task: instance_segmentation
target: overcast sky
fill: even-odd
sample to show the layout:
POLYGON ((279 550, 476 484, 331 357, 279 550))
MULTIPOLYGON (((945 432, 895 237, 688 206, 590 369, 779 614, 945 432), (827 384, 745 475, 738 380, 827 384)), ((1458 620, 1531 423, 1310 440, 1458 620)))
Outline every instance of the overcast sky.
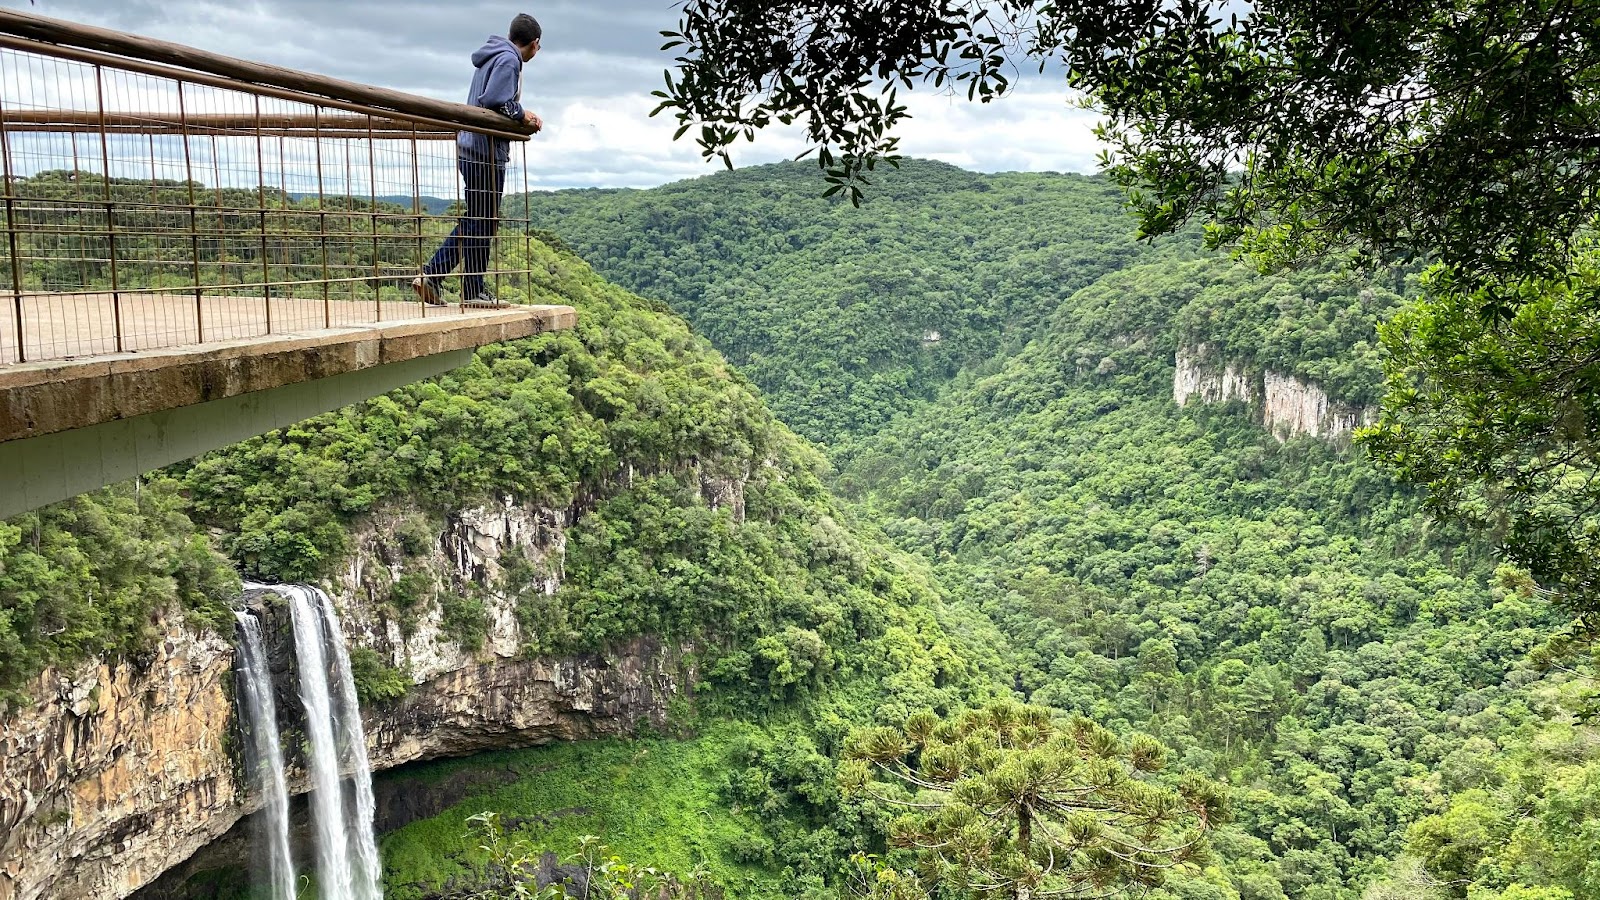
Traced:
MULTIPOLYGON (((215 52, 461 102, 471 75, 470 54, 491 34, 503 35, 512 14, 525 10, 539 19, 544 29, 542 52, 525 70, 524 104, 545 118, 547 131, 534 139, 529 158, 534 188, 651 186, 713 172, 691 139, 672 142, 675 123, 669 115, 650 120, 651 92, 658 87, 671 57, 659 51, 661 30, 674 27, 677 17, 671 0, 548 0, 523 6, 478 0, 232 0, 0 0, 2 6, 192 45, 215 52)), ((1093 171, 1096 149, 1090 114, 1071 108, 1061 81, 1036 77, 1003 101, 985 106, 924 91, 908 98, 915 119, 900 131, 905 155, 938 159, 979 171, 1093 171)), ((735 147, 735 163, 745 166, 790 157, 805 148, 794 133, 774 131, 753 144, 735 147)))

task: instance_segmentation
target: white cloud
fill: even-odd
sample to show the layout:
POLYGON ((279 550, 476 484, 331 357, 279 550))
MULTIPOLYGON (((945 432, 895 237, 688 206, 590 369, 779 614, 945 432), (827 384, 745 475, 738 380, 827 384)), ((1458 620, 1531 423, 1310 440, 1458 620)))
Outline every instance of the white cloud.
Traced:
POLYGON ((1093 171, 1099 145, 1092 132, 1098 117, 1071 105, 1065 88, 1025 81, 1016 92, 990 104, 971 103, 965 99, 913 93, 906 101, 913 118, 901 131, 901 146, 907 155, 932 158, 967 168, 988 171, 1093 171))
MULTIPOLYGON (((222 53, 451 100, 461 99, 470 75, 469 55, 490 32, 502 32, 509 6, 477 0, 445 4, 416 0, 257 0, 237 3, 211 0, 0 0, 0 5, 110 28, 121 28, 222 53)), ((672 141, 677 124, 670 116, 649 118, 669 55, 658 52, 660 30, 674 26, 677 17, 667 0, 549 1, 528 7, 544 23, 547 49, 526 69, 524 102, 548 121, 548 131, 529 144, 527 183, 534 188, 649 186, 709 173, 722 164, 703 161, 691 136, 672 141)), ((1093 171, 1098 147, 1091 133, 1093 116, 1070 105, 1063 83, 1036 77, 1020 81, 1014 94, 987 105, 924 90, 904 96, 914 118, 899 130, 904 155, 937 159, 977 171, 1093 171)), ((749 165, 793 157, 806 147, 798 128, 774 128, 734 150, 736 164, 749 165)), ((426 165, 427 187, 447 196, 453 167, 446 158, 426 165)), ((512 171, 507 180, 514 191, 524 182, 521 172, 512 171)))

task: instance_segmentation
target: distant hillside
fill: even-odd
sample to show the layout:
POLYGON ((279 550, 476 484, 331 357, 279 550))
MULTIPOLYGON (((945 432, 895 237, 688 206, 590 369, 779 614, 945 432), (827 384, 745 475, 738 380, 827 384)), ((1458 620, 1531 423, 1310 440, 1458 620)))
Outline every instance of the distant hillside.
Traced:
POLYGON ((1178 406, 1172 397, 1178 351, 1204 345, 1211 357, 1296 378, 1353 405, 1372 403, 1380 391, 1374 328, 1416 289, 1404 271, 1361 280, 1315 269, 1271 278, 1200 249, 1192 237, 1139 245, 1112 189, 1096 179, 1054 175, 978 175, 927 162, 885 176, 862 210, 819 198, 823 182, 807 164, 747 169, 647 191, 565 193, 533 200, 546 226, 629 287, 672 303, 769 393, 774 407, 812 437, 832 443, 836 491, 903 548, 924 558, 959 605, 989 617, 1014 651, 1013 685, 1029 700, 1129 731, 1150 731, 1176 750, 1173 767, 1231 781, 1238 821, 1218 838, 1220 885, 1196 878, 1166 896, 1223 900, 1443 900, 1470 894, 1470 898, 1593 896, 1578 848, 1595 846, 1560 818, 1582 792, 1562 783, 1584 760, 1544 749, 1600 739, 1569 724, 1588 672, 1539 674, 1527 657, 1564 619, 1512 570, 1495 571, 1486 547, 1423 516, 1418 499, 1340 441, 1274 437, 1243 402, 1178 406), (1482 834, 1502 843, 1515 830, 1526 837, 1491 868, 1482 834), (1554 887, 1551 894, 1515 894, 1517 881, 1554 887), (1508 760, 1538 759, 1525 774, 1508 760))
POLYGON ((1074 290, 1151 252, 1136 241, 1116 188, 1096 177, 1046 174, 977 175, 942 163, 912 160, 879 175, 867 203, 858 209, 837 198, 824 199, 814 164, 794 163, 737 170, 649 190, 565 191, 516 199, 607 277, 635 291, 671 304, 761 389, 785 423, 831 448, 850 442, 931 397, 964 367, 983 364, 1024 345, 1048 314, 1074 290))
MULTIPOLYGON (((429 196, 415 198, 411 195, 381 195, 376 198, 378 202, 397 205, 409 210, 413 207, 414 200, 420 200, 423 211, 432 215, 440 215, 448 210, 456 200, 429 196)), ((290 198, 297 201, 316 197, 316 194, 290 193, 290 198)))

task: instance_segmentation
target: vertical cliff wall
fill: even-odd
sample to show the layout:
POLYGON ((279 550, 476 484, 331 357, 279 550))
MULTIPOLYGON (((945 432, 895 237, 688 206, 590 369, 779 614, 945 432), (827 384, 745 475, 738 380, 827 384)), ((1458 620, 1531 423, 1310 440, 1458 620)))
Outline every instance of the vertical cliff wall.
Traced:
POLYGON ((1236 360, 1219 359, 1207 343, 1191 347, 1181 347, 1176 351, 1173 390, 1174 402, 1181 406, 1190 402, 1217 403, 1238 400, 1250 406, 1259 423, 1281 440, 1301 435, 1335 439, 1348 436, 1355 428, 1373 422, 1375 410, 1334 401, 1317 385, 1267 369, 1253 370, 1236 360))
POLYGON ((122 897, 205 845, 220 822, 245 809, 231 755, 233 716, 231 704, 232 647, 225 641, 172 627, 149 659, 87 665, 73 672, 46 671, 30 689, 35 701, 8 717, 0 734, 0 900, 122 897))

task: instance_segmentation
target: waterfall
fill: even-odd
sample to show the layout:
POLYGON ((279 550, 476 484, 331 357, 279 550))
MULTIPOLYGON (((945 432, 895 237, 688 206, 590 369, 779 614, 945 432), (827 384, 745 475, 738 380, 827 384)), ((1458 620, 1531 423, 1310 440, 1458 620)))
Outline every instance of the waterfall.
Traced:
POLYGON ((311 808, 317 848, 319 888, 324 900, 378 900, 381 896, 379 862, 373 830, 373 803, 369 766, 350 665, 338 619, 329 598, 318 588, 286 584, 275 589, 290 599, 302 699, 306 713, 309 766, 312 778, 311 808), (348 795, 343 775, 350 773, 348 795))
MULTIPOLYGON (((333 603, 321 589, 298 585, 272 585, 269 589, 289 600, 301 700, 305 713, 306 766, 310 777, 310 809, 316 856, 318 893, 322 900, 381 900, 381 865, 373 829, 375 807, 368 755, 348 652, 333 603)), ((273 870, 273 900, 278 900, 278 872, 273 870)), ((287 860, 287 826, 285 821, 283 845, 287 860)), ((282 896, 292 898, 293 873, 288 874, 292 892, 282 896)), ((270 587, 247 583, 248 588, 270 587)), ((282 782, 281 761, 277 777, 282 782)))
POLYGON ((330 636, 327 642, 338 691, 334 698, 336 720, 339 724, 339 739, 345 754, 344 769, 351 773, 350 784, 353 803, 346 811, 347 833, 353 861, 352 878, 354 890, 352 900, 381 900, 381 866, 373 829, 375 805, 363 727, 348 653, 331 600, 319 588, 302 588, 313 595, 320 613, 325 635, 330 636))
POLYGON ((295 876, 289 843, 288 795, 271 677, 259 623, 251 614, 237 612, 240 639, 237 657, 238 693, 243 709, 243 723, 246 731, 245 760, 251 781, 265 798, 258 841, 263 844, 270 889, 269 900, 295 900, 295 876))

